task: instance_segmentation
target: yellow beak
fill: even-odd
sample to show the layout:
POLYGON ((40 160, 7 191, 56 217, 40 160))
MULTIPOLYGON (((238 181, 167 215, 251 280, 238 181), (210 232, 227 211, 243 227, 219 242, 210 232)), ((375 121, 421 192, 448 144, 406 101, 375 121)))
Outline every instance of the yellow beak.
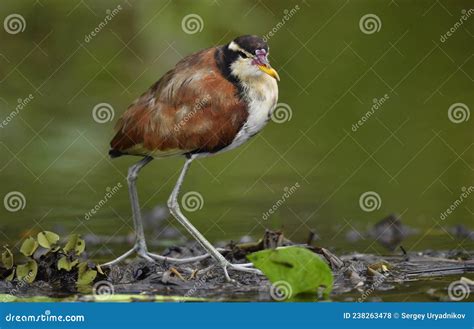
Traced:
POLYGON ((268 65, 258 65, 258 68, 265 73, 276 79, 278 81, 280 81, 280 78, 276 70, 271 67, 268 65))

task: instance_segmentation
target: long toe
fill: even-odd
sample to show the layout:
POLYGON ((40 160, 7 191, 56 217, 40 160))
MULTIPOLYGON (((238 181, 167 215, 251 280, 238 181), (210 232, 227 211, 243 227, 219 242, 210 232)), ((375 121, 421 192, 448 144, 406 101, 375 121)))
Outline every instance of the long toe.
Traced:
POLYGON ((167 257, 148 252, 147 251, 147 255, 155 260, 166 262, 174 264, 184 264, 196 262, 203 260, 210 257, 210 254, 206 254, 198 256, 186 258, 175 258, 167 257))
POLYGON ((136 252, 138 256, 144 259, 149 262, 156 262, 153 258, 149 256, 149 254, 146 250, 142 249, 140 249, 135 246, 135 247, 129 250, 120 256, 113 260, 106 263, 99 265, 102 267, 109 267, 114 265, 124 260, 135 252, 136 252))
POLYGON ((228 267, 233 270, 238 271, 246 272, 250 273, 254 273, 260 275, 264 275, 261 271, 255 268, 249 267, 249 265, 247 264, 230 264, 228 267))
POLYGON ((120 256, 113 260, 106 263, 100 265, 100 266, 106 268, 104 267, 109 267, 114 265, 120 262, 125 259, 134 252, 134 248, 132 248, 120 256))
POLYGON ((230 278, 229 274, 228 273, 227 265, 223 266, 222 269, 223 269, 226 281, 232 283, 237 283, 234 279, 230 278))
POLYGON ((250 267, 253 267, 253 263, 244 263, 240 264, 235 264, 242 267, 248 267, 246 268, 250 267))

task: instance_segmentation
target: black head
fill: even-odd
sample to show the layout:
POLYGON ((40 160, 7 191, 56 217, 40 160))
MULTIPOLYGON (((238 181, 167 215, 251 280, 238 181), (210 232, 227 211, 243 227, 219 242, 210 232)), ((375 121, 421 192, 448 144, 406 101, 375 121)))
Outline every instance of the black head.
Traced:
POLYGON ((228 44, 220 48, 216 53, 216 57, 217 63, 221 70, 228 79, 231 80, 237 79, 241 81, 256 78, 260 78, 263 74, 267 74, 279 81, 279 77, 277 73, 270 65, 268 57, 269 52, 269 48, 266 42, 260 37, 252 35, 245 35, 236 38, 228 44))
POLYGON ((257 36, 253 35, 243 35, 245 36, 240 36, 233 40, 234 44, 235 43, 241 48, 252 54, 256 54, 256 50, 265 50, 268 54, 268 46, 266 42, 261 38, 257 36))

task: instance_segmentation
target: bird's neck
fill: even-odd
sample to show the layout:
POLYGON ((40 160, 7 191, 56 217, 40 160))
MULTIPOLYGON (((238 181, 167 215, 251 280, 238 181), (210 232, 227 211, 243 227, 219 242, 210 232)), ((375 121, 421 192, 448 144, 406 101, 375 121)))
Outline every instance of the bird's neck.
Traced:
POLYGON ((237 88, 238 92, 238 96, 242 98, 244 94, 244 88, 240 81, 236 76, 232 74, 231 64, 235 59, 237 55, 232 51, 228 49, 228 45, 224 45, 217 48, 215 54, 215 58, 217 66, 224 77, 229 81, 237 88))

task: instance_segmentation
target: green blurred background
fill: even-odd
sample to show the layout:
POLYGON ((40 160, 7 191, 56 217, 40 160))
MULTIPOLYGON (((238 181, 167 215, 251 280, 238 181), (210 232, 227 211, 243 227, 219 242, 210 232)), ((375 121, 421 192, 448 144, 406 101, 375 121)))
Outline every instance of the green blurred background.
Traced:
MULTIPOLYGON (((385 252, 367 233, 368 228, 389 214, 397 214, 415 232, 403 243, 406 250, 441 249, 474 249, 472 239, 454 234, 453 227, 461 224, 472 230, 474 195, 469 196, 443 221, 439 216, 462 194, 462 188, 474 185, 473 118, 456 123, 448 118, 448 109, 455 103, 466 104, 462 113, 466 119, 474 105, 474 15, 466 19, 444 43, 440 39, 473 5, 472 1, 348 1, 344 0, 306 1, 58 1, 2 1, 0 17, 3 21, 11 14, 20 14, 25 20, 24 31, 14 34, 0 29, 0 119, 4 120, 16 107, 18 100, 33 95, 34 99, 0 130, 0 195, 2 199, 11 191, 21 192, 26 201, 24 209, 12 212, 0 206, 0 243, 15 244, 21 237, 44 229, 116 237, 131 233, 131 216, 125 177, 128 167, 139 159, 130 157, 109 160, 107 153, 115 121, 131 102, 184 56, 201 49, 225 43, 242 34, 264 35, 275 28, 276 32, 269 40, 271 62, 281 76, 279 101, 288 105, 291 121, 272 123, 249 143, 231 152, 195 162, 183 186, 182 192, 198 191, 205 201, 201 210, 187 213, 192 221, 212 241, 237 240, 245 234, 258 239, 266 228, 284 230, 286 237, 303 242, 311 229, 319 235, 318 244, 342 252, 385 252), (109 103, 114 109, 114 120, 103 123, 94 122, 91 110, 99 103, 109 103), (90 219, 84 220, 85 214, 103 198, 107 188, 120 182, 123 187, 90 219), (374 211, 364 211, 359 204, 361 194, 374 191, 381 199, 374 211), (386 93, 389 99, 358 130, 351 127, 386 93), (189 14, 196 14, 203 20, 196 33, 186 33, 182 27, 182 19, 189 14), (368 14, 376 15, 380 21, 373 34, 364 33, 358 24, 362 17, 368 14), (300 186, 267 220, 261 218, 282 196, 286 189, 296 184, 300 186), (88 42, 84 39, 118 6, 122 9, 88 42), (293 9, 287 21, 283 16, 293 9)), ((143 170, 139 180, 139 194, 145 212, 166 201, 183 163, 183 159, 173 158, 153 162, 143 170)), ((128 246, 111 243, 112 239, 90 247, 92 255, 104 255, 108 249, 117 254, 128 246)), ((149 230, 148 241, 166 240, 164 227, 179 226, 169 218, 158 230, 149 230)))

